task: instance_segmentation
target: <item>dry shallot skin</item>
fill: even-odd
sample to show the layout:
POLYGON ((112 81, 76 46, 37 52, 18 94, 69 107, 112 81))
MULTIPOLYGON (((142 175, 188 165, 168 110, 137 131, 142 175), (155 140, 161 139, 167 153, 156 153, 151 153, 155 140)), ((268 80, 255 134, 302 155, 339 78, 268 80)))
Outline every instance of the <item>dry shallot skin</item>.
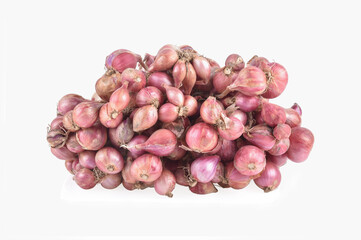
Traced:
POLYGON ((147 53, 146 53, 143 59, 143 61, 148 68, 149 68, 150 65, 154 62, 155 58, 155 56, 151 55, 147 53))
POLYGON ((213 184, 214 183, 209 182, 207 183, 198 183, 193 187, 189 187, 190 191, 196 194, 204 195, 205 194, 215 193, 218 192, 218 191, 213 184))
MULTIPOLYGON (((59 128, 49 129, 48 128, 47 136, 47 140, 49 144, 50 147, 54 148, 58 148, 63 147, 66 143, 69 137, 69 132, 68 132, 62 127, 57 127, 59 128)), ((59 125, 61 124, 62 126, 62 122, 59 123, 59 125)))
POLYGON ((285 139, 277 140, 275 144, 272 148, 273 149, 268 150, 268 153, 275 156, 279 156, 285 154, 289 148, 290 144, 290 140, 287 138, 283 138, 285 139))
POLYGON ((97 152, 95 156, 95 162, 97 167, 103 172, 107 174, 116 174, 120 172, 123 169, 124 165, 124 160, 122 156, 119 151, 114 148, 110 147, 104 147, 97 152))
POLYGON ((297 111, 291 108, 287 108, 289 109, 285 109, 286 119, 285 123, 289 125, 292 128, 301 126, 302 121, 300 116, 297 111))
POLYGON ((76 153, 80 153, 84 150, 80 144, 78 142, 76 138, 76 134, 75 133, 71 133, 73 134, 70 134, 68 139, 66 143, 66 147, 67 147, 69 151, 76 153))
POLYGON ((146 84, 146 78, 145 74, 141 71, 133 68, 128 68, 124 70, 121 75, 120 81, 122 84, 126 82, 128 82, 129 83, 128 88, 129 91, 133 92, 137 92, 144 88, 146 84))
POLYGON ((120 124, 123 119, 123 113, 121 112, 114 114, 114 112, 112 108, 110 107, 109 103, 105 103, 100 109, 99 114, 99 119, 102 125, 108 128, 115 128, 120 124))
POLYGON ((228 185, 234 189, 242 189, 249 185, 250 182, 252 178, 249 176, 241 174, 234 166, 233 162, 228 162, 225 167, 225 177, 228 183, 228 185))
POLYGON ((272 191, 278 187, 281 181, 281 174, 278 167, 274 164, 271 162, 267 162, 267 163, 264 170, 258 178, 254 179, 255 184, 260 188, 264 190, 265 193, 272 191))
POLYGON ((270 103, 265 101, 263 101, 262 105, 261 116, 264 122, 271 127, 274 127, 278 125, 276 124, 281 124, 286 123, 287 117, 286 119, 286 114, 285 109, 275 104, 270 103))
POLYGON ((121 86, 121 81, 120 83, 121 75, 118 71, 108 70, 102 77, 98 79, 96 83, 95 88, 97 94, 101 99, 105 101, 109 101, 109 99, 112 93, 121 86))
POLYGON ((298 163, 301 162, 305 161, 308 157, 312 149, 314 142, 314 136, 311 131, 306 128, 300 127, 294 127, 290 136, 290 146, 287 152, 287 157, 294 162, 298 163))
POLYGON ((78 186, 84 189, 89 189, 93 188, 96 184, 96 179, 94 173, 90 170, 86 168, 82 168, 75 174, 74 179, 78 186))
POLYGON ((164 101, 164 97, 162 92, 157 88, 152 86, 149 86, 142 89, 137 93, 136 98, 136 103, 138 107, 142 107, 146 105, 153 105, 157 108, 161 105, 162 105, 164 101))
POLYGON ((56 129, 60 129, 64 127, 63 124, 63 118, 65 117, 61 116, 57 116, 50 124, 50 130, 56 129))
POLYGON ((133 130, 134 132, 138 132, 143 131, 150 128, 155 125, 158 119, 158 111, 156 107, 152 105, 147 105, 138 109, 134 115, 133 120, 133 130))
POLYGON ((60 99, 57 106, 57 113, 60 115, 64 115, 68 112, 72 110, 80 103, 86 101, 82 96, 75 94, 67 94, 60 99))
POLYGON ((122 178, 120 173, 118 174, 108 174, 103 177, 100 181, 101 186, 105 188, 106 189, 114 189, 120 185, 122 181, 122 178))
POLYGON ((178 61, 178 54, 177 49, 175 46, 171 45, 167 45, 167 46, 162 47, 158 52, 156 57, 153 63, 150 65, 148 70, 151 72, 161 71, 165 71, 172 68, 174 64, 178 61))
POLYGON ((162 91, 164 93, 166 93, 166 91, 162 84, 164 84, 168 86, 173 86, 173 80, 171 76, 164 72, 154 72, 149 75, 147 85, 155 87, 162 91))
POLYGON ((80 128, 80 127, 76 125, 73 119, 73 110, 72 110, 68 112, 64 115, 63 119, 63 123, 62 123, 65 129, 69 131, 70 132, 75 132, 79 130, 80 128))
POLYGON ((186 142, 189 148, 193 150, 194 151, 202 153, 211 151, 217 146, 218 142, 218 135, 216 131, 209 125, 205 123, 196 123, 195 125, 191 126, 188 130, 186 134, 186 142))
POLYGON ((120 49, 113 52, 109 55, 106 58, 106 60, 105 65, 107 69, 113 69, 121 73, 126 69, 129 68, 134 68, 136 67, 138 62, 141 63, 141 56, 130 51, 125 49, 120 49))
POLYGON ((244 126, 240 120, 238 118, 231 116, 228 121, 228 128, 227 126, 223 127, 224 126, 219 126, 217 129, 219 134, 223 139, 230 140, 235 140, 242 136, 242 135, 244 131, 244 126))
POLYGON ((230 67, 224 67, 221 69, 217 69, 219 70, 215 71, 212 82, 214 88, 217 93, 221 93, 226 90, 227 87, 237 78, 238 74, 239 73, 234 72, 230 67))
POLYGON ((144 154, 139 157, 135 159, 131 165, 130 171, 132 176, 138 181, 148 182, 152 182, 158 179, 160 176, 163 170, 162 163, 159 157, 156 156, 151 154, 144 154))
POLYGON ((241 147, 237 152, 234 158, 234 165, 237 170, 242 174, 248 176, 252 176, 256 175, 261 172, 264 168, 266 164, 265 154, 264 151, 256 147, 251 145, 241 147))
POLYGON ((259 124, 247 130, 246 131, 243 135, 244 138, 254 145, 264 150, 269 150, 275 145, 276 141, 275 137, 272 134, 272 128, 271 128, 265 124, 259 124))
POLYGON ((101 126, 93 126, 95 127, 81 129, 76 132, 76 137, 79 144, 86 150, 98 150, 102 148, 106 143, 107 139, 107 132, 106 128, 100 125, 101 126))
POLYGON ((180 88, 185 95, 190 95, 192 91, 195 84, 197 78, 195 70, 191 63, 187 62, 186 65, 187 71, 185 79, 183 81, 183 86, 180 88))
POLYGON ((106 101, 101 98, 95 91, 91 98, 91 101, 98 102, 100 102, 105 103, 106 101))
POLYGON ((155 179, 154 186, 155 190, 158 194, 167 196, 171 198, 172 197, 173 197, 172 191, 174 190, 176 182, 176 179, 173 173, 167 169, 163 169, 163 171, 160 177, 156 180, 155 179))
POLYGON ((98 119, 99 111, 103 103, 96 102, 92 102, 88 101, 90 102, 83 102, 77 105, 74 109, 72 115, 74 123, 78 126, 82 128, 88 128, 94 125, 94 124, 98 119))
POLYGON ((51 148, 51 153, 52 151, 53 155, 59 159, 64 160, 73 160, 77 159, 76 156, 76 154, 70 151, 64 146, 60 148, 51 148))
POLYGON ((269 99, 278 97, 285 89, 287 85, 288 81, 288 74, 286 70, 283 66, 278 63, 274 62, 270 63, 268 63, 265 68, 261 68, 264 72, 266 74, 267 80, 267 88, 266 92, 261 95, 265 98, 269 98, 269 99))

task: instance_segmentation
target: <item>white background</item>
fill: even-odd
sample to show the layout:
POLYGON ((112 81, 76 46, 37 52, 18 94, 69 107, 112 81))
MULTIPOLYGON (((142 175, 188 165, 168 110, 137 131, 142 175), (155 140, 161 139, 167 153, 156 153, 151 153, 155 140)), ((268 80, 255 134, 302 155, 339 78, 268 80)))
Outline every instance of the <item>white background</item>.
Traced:
POLYGON ((357 1, 221 1, 136 1, 13 1, 1 2, 1 38, 0 132, 1 146, 0 238, 5 239, 115 239, 120 236, 132 239, 148 236, 158 239, 183 239, 187 237, 194 239, 341 239, 360 239, 360 166, 360 91, 361 83, 360 60, 360 7, 357 1), (267 57, 284 65, 289 72, 289 83, 284 94, 273 102, 289 107, 296 101, 303 107, 303 126, 312 130, 315 136, 314 148, 308 160, 302 164, 288 163, 281 170, 283 179, 279 189, 266 195, 252 184, 242 191, 221 191, 217 194, 202 196, 191 194, 178 187, 172 200, 159 196, 151 190, 126 193, 122 188, 110 192, 99 188, 88 191, 81 190, 74 185, 64 167, 64 161, 56 159, 50 152, 45 138, 47 125, 55 116, 56 103, 66 93, 77 93, 89 98, 94 91, 94 83, 103 74, 105 57, 114 50, 121 48, 129 49, 142 55, 146 52, 153 54, 166 43, 191 45, 201 53, 223 64, 227 55, 238 52, 246 61, 255 54, 267 57))

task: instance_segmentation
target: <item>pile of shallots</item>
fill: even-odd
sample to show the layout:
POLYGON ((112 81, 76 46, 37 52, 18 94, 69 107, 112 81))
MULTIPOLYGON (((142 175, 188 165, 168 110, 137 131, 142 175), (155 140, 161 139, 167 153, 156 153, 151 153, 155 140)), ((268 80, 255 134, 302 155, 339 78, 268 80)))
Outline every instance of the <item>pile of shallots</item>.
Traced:
POLYGON ((280 168, 289 159, 294 162, 303 162, 308 157, 314 142, 314 137, 311 131, 301 126, 301 107, 295 103, 291 108, 284 108, 268 101, 283 93, 288 81, 288 76, 284 67, 277 62, 269 62, 266 58, 255 56, 246 64, 238 54, 230 54, 223 67, 213 60, 203 56, 189 46, 164 45, 155 56, 146 53, 145 58, 128 50, 121 49, 113 52, 105 59, 106 72, 96 83, 94 96, 89 100, 75 94, 68 94, 61 98, 57 107, 57 115, 48 128, 47 139, 51 147, 51 151, 56 157, 65 161, 65 167, 74 177, 75 182, 83 189, 91 189, 99 182, 104 188, 113 189, 122 184, 127 190, 142 189, 153 187, 158 194, 171 197, 176 184, 188 187, 192 193, 203 194, 217 192, 215 184, 224 188, 243 189, 253 180, 257 186, 267 192, 271 191, 279 186, 281 179, 280 168))

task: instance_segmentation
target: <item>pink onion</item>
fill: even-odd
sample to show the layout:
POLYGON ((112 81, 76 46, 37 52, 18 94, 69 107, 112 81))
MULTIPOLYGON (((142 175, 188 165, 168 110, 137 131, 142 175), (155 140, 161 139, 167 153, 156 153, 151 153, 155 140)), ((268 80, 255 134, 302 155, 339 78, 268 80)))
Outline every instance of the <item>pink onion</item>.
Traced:
POLYGON ((263 105, 261 112, 262 120, 263 118, 264 122, 268 124, 269 126, 274 127, 278 124, 281 124, 286 123, 286 114, 285 109, 275 104, 273 104, 265 101, 264 100, 263 105))
POLYGON ((256 110, 259 106, 261 102, 259 97, 257 96, 247 96, 239 92, 237 92, 237 93, 234 98, 235 98, 235 102, 239 109, 245 112, 250 112, 256 110))
POLYGON ((296 103, 294 103, 291 108, 296 111, 299 115, 300 116, 302 116, 302 110, 300 106, 296 103))
POLYGON ((198 104, 196 99, 193 96, 189 95, 185 95, 184 98, 184 106, 181 110, 181 113, 178 114, 181 116, 191 116, 197 113, 198 108, 198 104))
POLYGON ((153 72, 148 78, 148 86, 153 86, 157 88, 163 92, 164 93, 166 92, 165 88, 162 85, 173 86, 173 80, 169 75, 164 72, 153 72))
POLYGON ((255 126, 248 130, 243 134, 244 138, 254 145, 264 150, 270 150, 274 145, 276 141, 276 140, 272 134, 272 129, 266 125, 265 124, 261 124, 255 126))
POLYGON ((135 68, 138 62, 141 63, 141 56, 132 52, 128 50, 122 49, 120 49, 113 52, 108 56, 107 55, 105 66, 109 69, 114 69, 120 73, 124 71, 125 69, 130 68, 135 68))
POLYGON ((254 179, 255 184, 260 188, 264 190, 264 192, 269 192, 277 188, 279 185, 281 181, 281 174, 278 167, 274 164, 271 162, 267 162, 267 163, 264 170, 258 178, 254 179))
POLYGON ((177 142, 176 136, 170 131, 166 129, 160 129, 156 131, 147 139, 147 141, 146 142, 135 145, 135 148, 139 150, 144 150, 148 152, 157 156, 166 156, 173 152, 176 146, 177 142))
POLYGON ((57 116, 50 124, 50 128, 51 130, 54 129, 60 129, 64 127, 63 124, 63 118, 65 117, 61 116, 57 116))
POLYGON ((138 136, 134 136, 128 144, 126 145, 126 149, 129 151, 128 156, 132 157, 134 159, 144 154, 145 152, 145 150, 136 148, 135 146, 139 144, 141 144, 147 141, 148 137, 147 137, 143 135, 136 135, 138 136))
POLYGON ((96 152, 94 151, 84 151, 80 153, 79 154, 79 162, 81 165, 82 166, 89 169, 94 169, 96 166, 95 160, 95 156, 96 152))
POLYGON ((121 75, 119 72, 112 70, 108 70, 102 77, 98 79, 96 83, 95 88, 97 94, 101 99, 105 101, 109 101, 109 99, 113 92, 120 87, 121 87, 121 75))
POLYGON ((189 187, 190 191, 196 194, 202 194, 200 195, 206 194, 215 193, 219 191, 214 187, 213 183, 209 182, 207 183, 198 183, 193 187, 189 187))
POLYGON ((63 147, 57 148, 51 148, 51 151, 53 155, 59 159, 64 160, 75 160, 76 158, 76 154, 70 151, 64 146, 63 147))
POLYGON ((138 109, 134 115, 133 120, 133 131, 136 132, 144 131, 145 130, 152 127, 154 125, 155 125, 158 119, 158 112, 156 107, 152 105, 147 105, 138 109))
POLYGON ((64 115, 63 120, 63 124, 64 128, 71 132, 75 132, 79 130, 81 128, 77 125, 76 125, 73 119, 73 110, 72 110, 68 112, 64 115))
POLYGON ((79 144, 86 150, 98 150, 102 148, 106 143, 107 139, 107 131, 105 127, 101 126, 97 126, 95 127, 80 129, 80 130, 76 132, 76 137, 79 144))
POLYGON ((314 142, 314 137, 311 131, 306 128, 300 127, 294 127, 293 129, 292 127, 292 132, 290 138, 289 137, 290 142, 290 146, 287 152, 287 157, 291 160, 298 163, 301 162, 305 161, 308 157, 312 149, 314 142))
POLYGON ((223 163, 219 161, 216 168, 216 172, 214 178, 212 180, 213 183, 224 183, 226 184, 227 182, 225 178, 225 169, 223 163))
POLYGON ((272 155, 279 156, 285 153, 286 153, 289 148, 290 144, 290 140, 287 138, 283 138, 285 139, 277 140, 275 144, 272 148, 273 149, 268 150, 268 154, 269 153, 272 155))
POLYGON ((233 161, 235 155, 237 150, 237 147, 235 141, 233 141, 222 139, 221 149, 216 153, 219 157, 220 157, 221 161, 227 162, 229 161, 233 161))
POLYGON ((176 183, 183 186, 189 186, 189 183, 187 179, 186 174, 184 170, 185 169, 179 168, 175 171, 176 183))
POLYGON ((136 183, 137 180, 135 178, 131 173, 131 168, 132 162, 133 162, 131 157, 128 156, 126 160, 125 166, 121 172, 122 177, 124 182, 130 183, 132 184, 136 183))
POLYGON ((194 178, 199 182, 204 183, 210 182, 214 177, 216 173, 216 171, 217 165, 220 160, 220 157, 216 155, 212 155, 214 156, 204 156, 196 159, 192 162, 191 167, 191 173, 194 178))
POLYGON ((184 59, 179 59, 174 66, 172 71, 172 75, 174 80, 174 85, 176 88, 180 88, 183 84, 182 83, 185 78, 187 73, 186 62, 184 59))
POLYGON ((94 174, 93 171, 90 170, 86 168, 82 168, 75 174, 74 179, 78 186, 79 186, 84 189, 89 189, 93 188, 96 184, 96 179, 94 174))
POLYGON ((157 55, 153 63, 150 65, 148 70, 151 72, 162 71, 168 70, 168 69, 172 68, 174 64, 178 61, 178 55, 177 48, 174 46, 168 45, 168 46, 161 48, 157 54, 157 55))
POLYGON ((123 115, 122 112, 113 112, 115 111, 111 108, 109 103, 105 103, 100 109, 99 114, 99 119, 103 126, 107 127, 108 128, 116 128, 120 123, 123 119, 123 115))
POLYGON ((261 94, 266 90, 267 84, 266 77, 264 73, 259 68, 251 66, 248 66, 246 67, 240 71, 237 77, 237 78, 217 97, 222 98, 232 91, 237 91, 243 93, 244 95, 251 96, 255 96, 261 94))
POLYGON ((230 162, 226 164, 225 171, 225 176, 229 186, 235 189, 242 189, 249 185, 250 181, 251 181, 251 177, 246 175, 241 174, 234 166, 233 162, 230 162))
POLYGON ((118 173, 123 169, 124 165, 124 160, 119 151, 111 147, 105 147, 101 149, 96 153, 95 158, 96 165, 99 169, 105 173, 110 174, 114 174, 118 173))
POLYGON ((136 103, 138 107, 141 107, 147 105, 154 105, 157 109, 164 101, 164 97, 161 91, 157 88, 152 86, 149 86, 142 89, 137 93, 136 98, 136 103))
POLYGON ((78 159, 74 159, 76 160, 72 161, 72 170, 73 174, 75 174, 79 171, 85 167, 81 166, 81 165, 78 159))
POLYGON ((97 121, 99 113, 99 110, 103 104, 103 103, 96 102, 92 102, 88 101, 90 102, 83 102, 78 104, 74 109, 72 113, 72 117, 75 124, 80 127, 83 128, 88 128, 92 126, 97 121))
POLYGON ((184 94, 178 88, 165 85, 162 86, 166 89, 166 93, 168 101, 176 106, 183 106, 184 102, 184 94))
POLYGON ((128 118, 124 120, 115 128, 113 128, 109 129, 109 138, 114 147, 118 147, 127 143, 133 138, 134 134, 132 124, 132 122, 130 118, 128 118))
POLYGON ((266 65, 270 62, 265 58, 263 57, 259 57, 256 55, 254 56, 247 62, 247 66, 254 66, 260 68, 264 65, 266 65))
POLYGON ((282 139, 289 138, 289 137, 291 133, 291 127, 289 125, 285 124, 278 124, 273 130, 273 135, 274 135, 276 139, 280 140, 282 139))
POLYGON ((65 160, 65 166, 69 173, 73 174, 74 175, 73 171, 72 170, 72 164, 74 160, 65 160))
POLYGON ((122 180, 121 174, 120 173, 118 174, 109 174, 104 176, 100 181, 101 186, 107 189, 113 189, 117 187, 121 184, 122 180))
POLYGON ((174 133, 175 134, 177 138, 183 138, 185 134, 185 130, 190 126, 190 122, 188 118, 179 118, 173 122, 169 123, 164 123, 162 126, 162 128, 167 129, 174 133))
POLYGON ((221 116, 221 115, 223 112, 223 107, 221 103, 217 101, 215 97, 211 96, 209 96, 202 104, 200 110, 200 114, 202 118, 203 121, 210 124, 221 124, 218 122, 222 121, 221 116))
POLYGON ((264 151, 256 147, 251 145, 241 147, 237 152, 234 158, 234 165, 235 167, 240 173, 244 175, 251 176, 255 175, 261 172, 264 168, 266 164, 265 154, 264 151))
POLYGON ((230 118, 235 118, 239 120, 243 125, 246 125, 247 121, 247 115, 246 113, 241 111, 242 110, 235 110, 230 113, 227 113, 227 116, 230 118))
POLYGON ((163 170, 162 163, 159 157, 156 156, 151 154, 143 154, 143 155, 139 157, 134 160, 131 166, 131 170, 130 170, 132 175, 136 180, 146 182, 152 182, 159 178, 163 170))
POLYGON ((236 54, 232 54, 228 56, 225 62, 225 65, 230 68, 231 68, 235 71, 239 71, 243 69, 245 65, 245 64, 242 57, 240 55, 236 54))
POLYGON ((64 128, 60 128, 60 127, 56 129, 49 129, 47 133, 47 140, 49 144, 50 147, 55 148, 59 148, 64 146, 68 140, 69 136, 69 132, 67 132, 64 128))
POLYGON ((238 74, 236 72, 232 71, 232 68, 228 67, 224 67, 224 68, 217 70, 214 75, 212 82, 215 90, 217 93, 221 93, 225 91, 227 88, 227 87, 231 85, 233 81, 237 78, 238 74))
POLYGON ((159 120, 164 123, 169 123, 175 121, 178 117, 180 108, 171 103, 165 103, 159 108, 158 115, 159 120))
MULTIPOLYGON (((113 112, 118 113, 120 112, 127 107, 130 101, 130 97, 128 89, 128 82, 124 82, 122 86, 115 91, 114 91, 109 100, 110 108, 113 109, 113 112)), ((113 116, 114 119, 117 116, 113 116)))
POLYGON ((156 181, 155 179, 154 186, 155 190, 158 194, 163 195, 170 197, 172 197, 173 196, 172 191, 174 190, 176 182, 176 179, 173 173, 170 171, 166 169, 163 169, 162 173, 158 179, 156 181))
POLYGON ((142 71, 132 68, 127 68, 122 72, 120 81, 123 85, 126 81, 127 82, 129 83, 128 88, 129 91, 133 92, 137 92, 144 88, 146 84, 146 79, 145 75, 142 71))
POLYGON ((187 71, 185 79, 183 81, 183 85, 181 88, 182 92, 186 95, 190 95, 190 93, 191 93, 196 81, 196 77, 197 78, 195 70, 191 63, 187 62, 186 61, 186 65, 187 71))
POLYGON ((301 126, 301 117, 296 110, 295 110, 291 108, 287 108, 289 109, 285 109, 286 118, 286 122, 285 123, 289 125, 292 128, 296 127, 301 126))
POLYGON ((175 161, 180 160, 185 156, 186 152, 186 151, 178 146, 178 144, 177 144, 174 150, 168 155, 167 156, 168 159, 175 161))
POLYGON ((235 140, 241 136, 243 136, 242 135, 244 131, 244 126, 241 121, 237 118, 232 116, 233 117, 229 117, 228 126, 218 126, 218 132, 220 136, 224 139, 229 140, 235 140))
POLYGON ((211 67, 207 59, 201 56, 195 56, 192 61, 192 65, 193 65, 195 71, 198 78, 204 80, 209 80, 211 75, 211 67))
POLYGON ((269 154, 268 153, 266 157, 267 161, 274 163, 276 166, 280 167, 286 164, 288 157, 287 159, 287 154, 285 154, 278 156, 274 156, 269 154))
POLYGON ((74 107, 78 105, 80 103, 86 101, 86 99, 85 99, 79 95, 75 94, 67 94, 60 99, 57 106, 57 113, 61 115, 65 115, 68 112, 74 109, 74 107))
POLYGON ((262 94, 263 97, 268 98, 275 98, 279 96, 284 90, 286 88, 288 81, 288 75, 286 69, 281 65, 277 63, 273 62, 271 63, 265 64, 261 64, 259 67, 265 74, 267 78, 267 88, 266 92, 262 94))
POLYGON ((148 68, 154 61, 155 59, 155 56, 151 55, 147 53, 146 53, 144 58, 143 61, 148 68))
POLYGON ((208 152, 212 150, 217 146, 218 142, 218 137, 217 133, 212 127, 205 123, 196 123, 195 125, 191 126, 188 130, 186 134, 186 142, 189 148, 193 150, 194 151, 203 153, 208 152))
POLYGON ((76 153, 80 153, 84 150, 80 144, 78 142, 76 138, 76 134, 75 133, 71 133, 73 134, 70 134, 68 139, 66 143, 66 147, 67 147, 69 151, 76 153))

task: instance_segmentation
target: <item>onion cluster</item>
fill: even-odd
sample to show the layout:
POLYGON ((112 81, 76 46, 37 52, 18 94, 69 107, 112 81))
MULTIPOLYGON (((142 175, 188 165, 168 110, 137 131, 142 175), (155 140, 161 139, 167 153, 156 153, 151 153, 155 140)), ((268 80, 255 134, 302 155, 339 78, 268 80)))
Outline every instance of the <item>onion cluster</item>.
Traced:
POLYGON ((269 62, 266 58, 255 56, 247 63, 237 54, 230 54, 223 67, 213 60, 205 57, 188 45, 178 46, 169 44, 162 47, 155 56, 147 53, 143 60, 140 55, 124 49, 116 50, 105 58, 106 73, 94 83, 96 92, 90 100, 75 94, 68 94, 61 98, 57 106, 57 116, 48 127, 47 138, 51 151, 56 157, 65 161, 65 167, 74 176, 74 180, 82 189, 91 189, 98 183, 107 189, 113 189, 122 184, 127 190, 142 189, 153 187, 158 194, 172 197, 175 184, 188 187, 192 193, 205 194, 217 192, 215 185, 225 188, 243 189, 253 180, 255 184, 266 192, 272 191, 279 186, 281 179, 280 168, 289 160, 297 163, 306 160, 313 146, 314 137, 311 131, 301 126, 302 107, 296 104, 289 108, 284 108, 268 101, 278 96, 285 90, 288 80, 287 70, 277 62, 269 62))

